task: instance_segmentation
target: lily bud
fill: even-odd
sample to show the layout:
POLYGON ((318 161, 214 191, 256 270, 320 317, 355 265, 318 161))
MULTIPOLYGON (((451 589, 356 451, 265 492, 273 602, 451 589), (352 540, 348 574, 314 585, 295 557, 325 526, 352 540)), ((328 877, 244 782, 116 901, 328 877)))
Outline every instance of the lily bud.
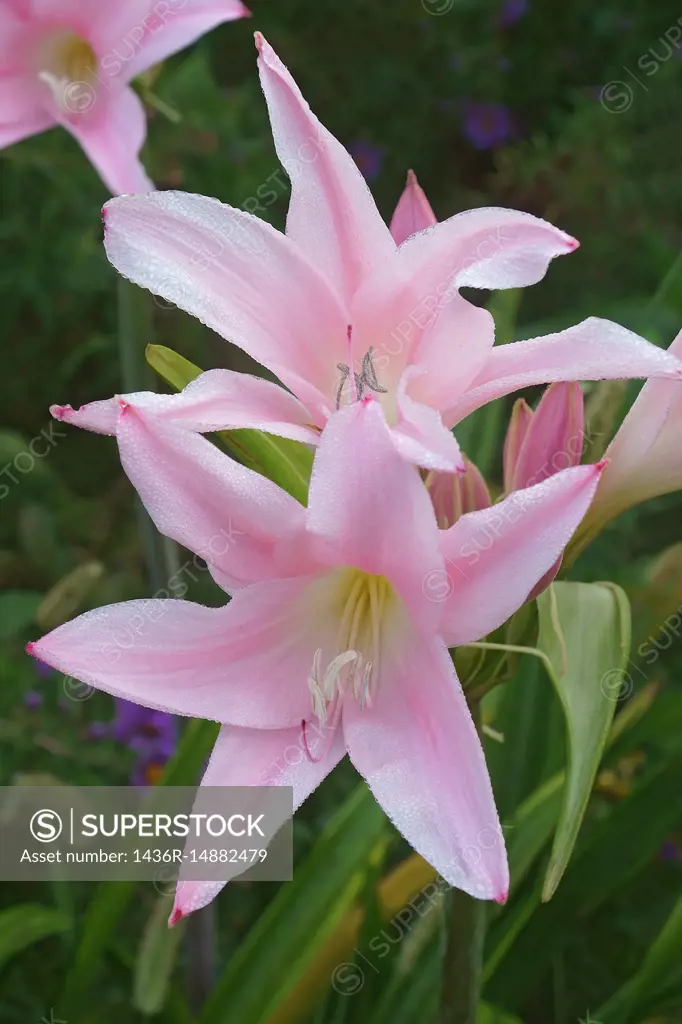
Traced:
MULTIPOLYGON (((599 528, 628 508, 647 500, 682 488, 682 382, 663 379, 650 379, 643 388, 605 453, 609 463, 604 473, 586 522, 599 528)), ((682 330, 669 347, 669 353, 678 357, 682 354, 682 330)))
POLYGON ((520 406, 514 410, 505 442, 504 459, 505 488, 508 492, 524 488, 541 482, 559 471, 580 464, 584 433, 584 402, 580 384, 576 382, 559 382, 549 386, 534 412, 520 406))
POLYGON ((505 438, 503 450, 503 476, 505 493, 511 493, 514 489, 514 476, 516 467, 527 431, 533 416, 532 410, 524 399, 518 399, 514 404, 505 438))
MULTIPOLYGON (((584 434, 584 401, 580 384, 576 382, 560 382, 549 385, 534 412, 523 400, 517 401, 512 412, 503 450, 504 484, 507 493, 539 483, 562 470, 580 464, 584 434)), ((542 593, 556 577, 562 562, 561 556, 535 586, 529 595, 530 600, 542 593)))
POLYGON ((437 219, 430 204, 413 171, 409 170, 407 178, 407 183, 394 212, 390 225, 390 230, 395 242, 399 245, 411 235, 437 223, 437 219))
POLYGON ((485 480, 479 470, 471 461, 464 457, 465 472, 461 474, 451 474, 443 472, 430 472, 426 479, 426 486, 432 501, 438 524, 441 529, 447 529, 466 513, 486 508, 492 504, 485 480))

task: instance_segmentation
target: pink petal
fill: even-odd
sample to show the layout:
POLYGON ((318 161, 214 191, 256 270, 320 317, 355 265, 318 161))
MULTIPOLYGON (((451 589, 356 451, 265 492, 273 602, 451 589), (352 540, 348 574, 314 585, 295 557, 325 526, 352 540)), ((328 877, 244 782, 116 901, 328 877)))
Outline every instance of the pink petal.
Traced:
POLYGON ((90 403, 74 411, 70 406, 53 406, 50 411, 55 418, 79 427, 106 434, 115 434, 122 404, 146 410, 164 422, 171 422, 197 432, 208 432, 225 429, 251 428, 313 444, 317 443, 320 434, 309 426, 311 416, 303 405, 291 394, 277 385, 258 377, 225 369, 215 369, 202 374, 186 386, 180 393, 172 395, 142 392, 90 403))
POLYGON ((417 331, 414 314, 411 318, 412 337, 415 341, 410 360, 427 370, 425 374, 415 381, 411 391, 414 397, 438 410, 448 409, 452 404, 455 396, 461 394, 484 367, 494 344, 494 321, 488 310, 474 305, 455 292, 436 307, 431 318, 426 321, 421 332, 417 331))
POLYGON ((475 409, 494 399, 527 386, 555 381, 611 379, 652 376, 682 379, 682 362, 671 353, 663 351, 632 332, 612 322, 592 317, 571 328, 554 334, 500 346, 493 349, 483 370, 473 382, 468 392, 443 415, 448 425, 454 425, 475 409))
POLYGON ((600 464, 565 470, 532 487, 514 493, 492 507, 463 516, 448 530, 441 533, 442 547, 447 567, 448 585, 441 588, 444 611, 442 631, 449 648, 478 640, 502 624, 524 603, 533 587, 552 566, 560 555, 585 514, 595 493, 604 465, 600 464))
POLYGON ((422 295, 434 293, 438 284, 445 282, 452 285, 494 289, 529 286, 543 278, 553 257, 573 251, 578 243, 568 235, 547 222, 524 212, 493 208, 481 208, 458 214, 407 240, 399 249, 399 260, 410 275, 418 275, 422 295))
POLYGON ((396 259, 384 261, 354 300, 353 312, 359 349, 364 352, 371 343, 377 352, 377 362, 387 354, 391 356, 388 373, 396 381, 406 364, 414 361, 430 370, 414 397, 441 410, 452 408, 456 397, 484 368, 494 342, 494 324, 490 314, 466 302, 457 292, 462 285, 491 288, 520 287, 542 279, 552 258, 576 247, 574 240, 548 223, 524 213, 494 209, 479 209, 460 214, 408 238, 399 248, 396 259))
POLYGON ((77 140, 111 192, 116 194, 149 192, 154 186, 144 170, 138 156, 146 136, 146 119, 141 100, 132 89, 126 88, 119 92, 109 95, 102 89, 96 90, 85 83, 72 83, 81 90, 74 97, 75 102, 83 105, 83 115, 75 114, 60 118, 62 124, 77 140))
POLYGON ((0 150, 41 132, 55 126, 54 118, 48 111, 43 109, 27 115, 20 120, 6 123, 0 123, 0 150))
POLYGON ((348 303, 364 278, 395 250, 395 246, 361 174, 349 154, 313 114, 289 72, 260 33, 256 33, 261 83, 268 106, 277 155, 291 180, 292 192, 287 221, 287 234, 330 281, 348 303))
POLYGON ((43 130, 55 124, 54 119, 46 109, 43 100, 43 93, 41 84, 35 76, 21 72, 11 73, 7 67, 3 67, 0 76, 0 138, 14 136, 17 140, 43 130))
POLYGON ((88 7, 78 0, 30 0, 29 8, 32 15, 35 19, 43 19, 51 21, 60 21, 65 24, 82 21, 84 12, 88 7))
POLYGON ((406 460, 422 467, 449 472, 463 472, 465 467, 459 447, 451 431, 444 426, 440 416, 435 410, 412 399, 406 392, 407 387, 415 377, 424 372, 421 367, 409 367, 404 373, 398 386, 396 397, 399 415, 398 422, 392 429, 392 436, 397 449, 406 460))
MULTIPOLYGON (((254 585, 239 592, 225 608, 207 608, 187 601, 163 599, 137 600, 95 609, 59 627, 29 647, 30 653, 63 673, 119 697, 156 709, 252 728, 274 729, 298 726, 310 713, 310 696, 306 684, 316 646, 330 641, 319 626, 310 598, 309 579, 282 580, 254 585)), ((186 591, 189 580, 202 570, 195 564, 167 583, 169 592, 186 591)))
POLYGON ((227 589, 275 577, 274 550, 278 541, 303 530, 304 510, 297 501, 271 481, 234 461, 205 438, 169 422, 164 422, 145 411, 128 405, 119 422, 117 434, 122 465, 159 530, 205 559, 218 582, 227 589))
POLYGON ((343 727, 350 758, 397 829, 447 882, 479 898, 504 900, 508 887, 508 871, 504 843, 481 745, 447 649, 440 640, 426 640, 414 631, 406 638, 400 655, 389 650, 382 654, 382 670, 373 707, 362 710, 355 701, 346 700, 343 711, 343 727))
POLYGON ((186 48, 216 26, 226 22, 249 16, 250 12, 239 0, 193 0, 180 3, 154 3, 150 1, 145 3, 149 10, 139 21, 129 20, 125 37, 116 37, 112 30, 113 26, 109 26, 109 38, 113 57, 123 64, 122 73, 125 81, 129 81, 144 71, 175 53, 186 48))
POLYGON ((576 382, 559 382, 549 386, 533 414, 517 459, 511 490, 518 490, 539 482, 559 471, 579 464, 582 453, 584 433, 584 403, 581 385, 576 382))
MULTIPOLYGON (((121 411, 121 397, 117 396, 113 398, 92 402, 73 410, 71 405, 52 405, 49 410, 52 416, 58 420, 94 432, 110 436, 115 435, 121 411)), ((137 403, 141 407, 145 407, 145 398, 154 394, 150 392, 141 392, 134 395, 122 396, 124 402, 137 403)), ((156 397, 166 397, 153 395, 156 397)))
MULTIPOLYGON (((221 730, 202 781, 203 786, 292 786, 294 810, 298 808, 332 770, 346 752, 340 729, 324 756, 314 760, 307 756, 299 727, 285 730, 255 730, 226 727, 221 730)), ((213 900, 227 882, 199 882, 183 881, 178 889, 170 921, 173 925, 182 917, 205 906, 213 900)))
POLYGON ((424 598, 422 587, 424 576, 434 570, 442 570, 438 531, 430 500, 417 471, 398 454, 378 402, 368 399, 345 408, 332 416, 323 432, 313 468, 307 513, 308 531, 317 542, 313 547, 317 558, 329 565, 353 566, 367 573, 386 576, 397 589, 417 620, 427 628, 432 627, 440 612, 424 598))
MULTIPOLYGON (((353 306, 353 347, 362 355, 371 345, 375 352, 375 366, 383 386, 396 387, 405 366, 415 362, 428 371, 411 388, 415 398, 438 409, 447 409, 485 366, 494 342, 494 320, 489 312, 472 304, 459 295, 456 282, 449 274, 446 266, 430 280, 395 259, 388 262, 370 278, 355 298, 353 306)), ((399 250, 413 243, 411 238, 399 250)))
MULTIPOLYGON (((20 12, 12 10, 6 2, 0 7, 0 65, 2 77, 17 75, 26 70, 26 62, 28 49, 31 45, 36 34, 34 26, 26 22, 20 16, 20 12)), ((0 120, 4 120, 4 116, 0 115, 0 120)), ((35 76, 32 83, 36 83, 35 76)), ((20 102, 20 97, 16 98, 20 102)))
MULTIPOLYGON (((289 239, 258 218, 198 195, 170 191, 115 200, 105 205, 107 255, 117 270, 126 277, 188 311, 269 368, 298 395, 297 383, 302 376, 315 387, 318 405, 328 411, 334 403, 338 361, 346 361, 348 314, 343 311, 329 287, 289 239)), ((309 395, 299 396, 309 405, 309 395)))
POLYGON ((410 169, 407 176, 407 183, 397 205, 390 223, 390 230, 395 242, 399 245, 409 236, 437 223, 437 219, 424 192, 418 182, 415 173, 410 169))

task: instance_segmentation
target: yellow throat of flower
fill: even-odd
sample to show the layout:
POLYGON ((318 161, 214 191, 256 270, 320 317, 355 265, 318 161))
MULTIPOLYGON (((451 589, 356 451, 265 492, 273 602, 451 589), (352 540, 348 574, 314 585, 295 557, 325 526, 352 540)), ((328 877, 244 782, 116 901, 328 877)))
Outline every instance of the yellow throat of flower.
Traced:
POLYGON ((337 699, 348 689, 363 708, 372 705, 373 686, 378 678, 383 624, 387 613, 397 600, 394 590, 385 577, 366 573, 356 569, 339 570, 334 610, 338 623, 334 649, 336 653, 324 671, 321 664, 322 650, 316 650, 308 683, 313 702, 313 711, 322 724, 326 723, 330 704, 336 706, 337 699))
POLYGON ((92 84, 96 77, 98 62, 95 52, 89 42, 71 31, 65 29, 56 31, 41 41, 36 58, 38 78, 50 88, 56 104, 63 112, 75 114, 84 113, 94 105, 94 91, 92 84))

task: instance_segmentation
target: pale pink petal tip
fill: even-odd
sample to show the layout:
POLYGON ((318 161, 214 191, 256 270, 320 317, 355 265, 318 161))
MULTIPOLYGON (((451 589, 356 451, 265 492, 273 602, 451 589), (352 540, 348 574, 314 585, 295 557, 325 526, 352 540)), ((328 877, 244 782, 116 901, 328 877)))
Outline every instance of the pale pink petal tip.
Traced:
POLYGON ((260 53, 265 43, 264 37, 260 31, 256 31, 254 34, 254 39, 256 48, 259 54, 260 53))
POLYGON ((169 918, 168 923, 169 928, 174 926, 185 916, 182 911, 178 908, 174 908, 169 918))
POLYGON ((501 905, 505 904, 508 898, 508 892, 506 891, 501 894, 495 898, 495 902, 501 905))
POLYGON ((601 472, 608 466, 611 460, 607 457, 601 459, 598 463, 594 464, 595 470, 601 472))
POLYGON ((580 247, 580 242, 576 239, 569 236, 567 239, 567 244, 569 251, 574 251, 580 247))
POLYGON ((70 414, 74 412, 74 411, 71 405, 51 405, 49 411, 53 418, 62 421, 70 414))
POLYGON ((37 645, 37 642, 28 642, 25 647, 26 652, 33 657, 37 657, 37 654, 35 653, 35 649, 37 645))

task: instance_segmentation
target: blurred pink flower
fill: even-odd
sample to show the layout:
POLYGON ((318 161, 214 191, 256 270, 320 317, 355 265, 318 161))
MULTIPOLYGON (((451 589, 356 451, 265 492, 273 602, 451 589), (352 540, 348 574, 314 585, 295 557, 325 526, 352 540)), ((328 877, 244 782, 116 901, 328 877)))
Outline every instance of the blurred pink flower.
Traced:
POLYGON ((4 0, 0 9, 0 148, 60 124, 76 138, 112 194, 144 192, 154 188, 137 157, 146 136, 146 119, 141 101, 128 84, 135 76, 189 44, 220 23, 248 15, 240 0, 185 0, 179 4, 151 0, 4 0))
MULTIPOLYGON (((203 781, 207 785, 292 785, 296 808, 347 753, 396 827, 448 882, 482 898, 504 900, 508 883, 506 856, 483 753, 447 648, 486 636, 510 616, 558 556, 585 513, 596 487, 601 466, 573 468, 490 508, 462 516, 452 528, 440 532, 421 476, 398 455, 377 401, 367 398, 331 416, 315 459, 308 509, 259 474, 239 465, 201 436, 128 404, 122 413, 117 434, 122 463, 158 529, 204 558, 215 579, 234 596, 226 607, 208 608, 182 600, 137 600, 89 611, 28 646, 30 652, 63 672, 119 697, 162 710, 219 721, 224 725, 203 781)), ((185 882, 180 889, 173 919, 207 904, 221 884, 185 882)))
MULTIPOLYGON (((430 469, 462 471, 461 456, 449 428, 478 406, 523 386, 554 380, 628 376, 682 376, 682 363, 614 323, 593 319, 558 334, 495 348, 492 315, 461 297, 459 287, 504 288, 527 286, 542 279, 552 258, 578 246, 569 235, 532 215, 503 209, 475 209, 412 235, 397 247, 353 159, 314 116, 288 71, 265 40, 257 33, 258 61, 278 155, 291 181, 292 192, 285 236, 257 217, 201 196, 172 191, 113 200, 105 206, 107 254, 121 274, 187 310, 263 364, 297 397, 298 413, 290 436, 299 436, 303 420, 314 440, 335 408, 371 393, 380 401, 396 447, 406 459, 430 469)), ((248 418, 248 402, 240 403, 241 425, 269 431, 274 420, 285 435, 290 394, 280 399, 271 393, 266 418, 260 403, 248 418)), ((221 427, 235 426, 228 418, 221 427)))

